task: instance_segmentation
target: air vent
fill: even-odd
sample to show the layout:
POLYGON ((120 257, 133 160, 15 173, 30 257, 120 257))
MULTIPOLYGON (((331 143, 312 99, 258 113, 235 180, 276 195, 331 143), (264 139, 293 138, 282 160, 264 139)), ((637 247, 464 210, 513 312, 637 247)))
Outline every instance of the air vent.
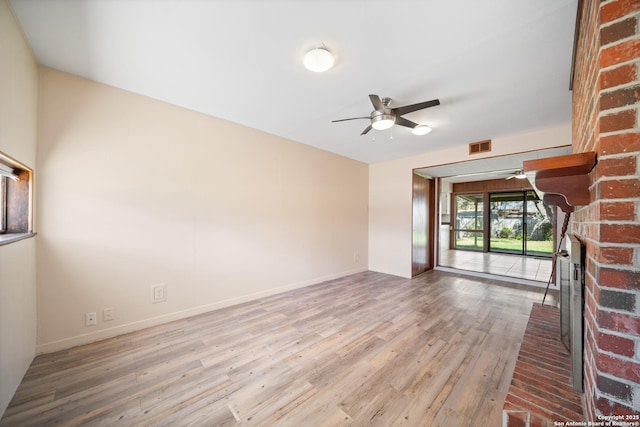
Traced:
POLYGON ((484 140, 486 141, 482 141, 469 144, 469 154, 476 154, 480 153, 489 152, 491 151, 491 140, 484 140))

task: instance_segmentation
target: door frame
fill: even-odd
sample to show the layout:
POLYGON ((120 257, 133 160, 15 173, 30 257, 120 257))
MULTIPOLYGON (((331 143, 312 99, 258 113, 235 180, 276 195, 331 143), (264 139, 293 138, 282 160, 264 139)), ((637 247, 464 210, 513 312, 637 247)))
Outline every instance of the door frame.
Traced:
POLYGON ((517 190, 513 191, 489 192, 488 195, 489 202, 487 211, 491 216, 492 206, 492 195, 518 194, 521 196, 519 200, 510 200, 510 201, 523 203, 520 212, 520 216, 522 239, 521 247, 519 252, 504 250, 500 250, 492 249, 491 244, 491 239, 494 231, 490 220, 487 229, 488 233, 487 237, 488 245, 487 252, 498 253, 513 254, 522 256, 526 256, 526 249, 527 223, 526 219, 527 211, 527 192, 533 190, 517 190))
POLYGON ((417 174, 414 172, 412 178, 412 250, 411 254, 412 272, 412 277, 416 276, 434 268, 435 264, 434 249, 435 242, 434 237, 435 233, 436 209, 436 198, 435 183, 433 179, 429 179, 417 174), (416 233, 424 234, 425 239, 417 240, 414 237, 416 233))

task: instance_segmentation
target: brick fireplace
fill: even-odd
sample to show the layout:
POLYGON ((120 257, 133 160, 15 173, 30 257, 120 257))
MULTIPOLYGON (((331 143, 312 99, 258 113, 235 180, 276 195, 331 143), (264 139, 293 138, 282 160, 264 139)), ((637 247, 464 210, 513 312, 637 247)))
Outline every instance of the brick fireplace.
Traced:
POLYGON ((579 0, 577 35, 573 80, 573 153, 597 152, 597 164, 590 174, 590 203, 574 210, 572 231, 586 246, 584 345, 584 395, 587 420, 595 421, 604 416, 631 414, 640 414, 640 133, 639 127, 640 83, 638 69, 640 62, 640 0, 579 0))

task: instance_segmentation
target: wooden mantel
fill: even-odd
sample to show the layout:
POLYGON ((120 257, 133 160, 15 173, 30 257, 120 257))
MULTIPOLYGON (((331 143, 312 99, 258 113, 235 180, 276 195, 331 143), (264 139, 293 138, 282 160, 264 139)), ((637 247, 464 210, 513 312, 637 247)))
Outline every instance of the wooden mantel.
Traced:
POLYGON ((590 182, 589 174, 596 163, 596 152, 591 152, 582 153, 523 161, 523 171, 544 203, 558 206, 565 212, 573 212, 574 206, 590 204, 589 188, 590 182))

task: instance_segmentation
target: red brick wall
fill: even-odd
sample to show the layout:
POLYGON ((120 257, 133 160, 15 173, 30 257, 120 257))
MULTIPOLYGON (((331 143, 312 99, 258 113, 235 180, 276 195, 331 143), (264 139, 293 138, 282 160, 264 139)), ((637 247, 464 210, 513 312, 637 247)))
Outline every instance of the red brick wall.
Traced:
POLYGON ((583 0, 580 17, 573 90, 573 152, 597 151, 598 162, 591 174, 591 204, 575 210, 572 231, 587 245, 587 261, 585 317, 585 400, 588 420, 597 420, 599 415, 640 414, 640 136, 638 122, 640 103, 640 82, 638 68, 640 61, 640 0, 583 0))

